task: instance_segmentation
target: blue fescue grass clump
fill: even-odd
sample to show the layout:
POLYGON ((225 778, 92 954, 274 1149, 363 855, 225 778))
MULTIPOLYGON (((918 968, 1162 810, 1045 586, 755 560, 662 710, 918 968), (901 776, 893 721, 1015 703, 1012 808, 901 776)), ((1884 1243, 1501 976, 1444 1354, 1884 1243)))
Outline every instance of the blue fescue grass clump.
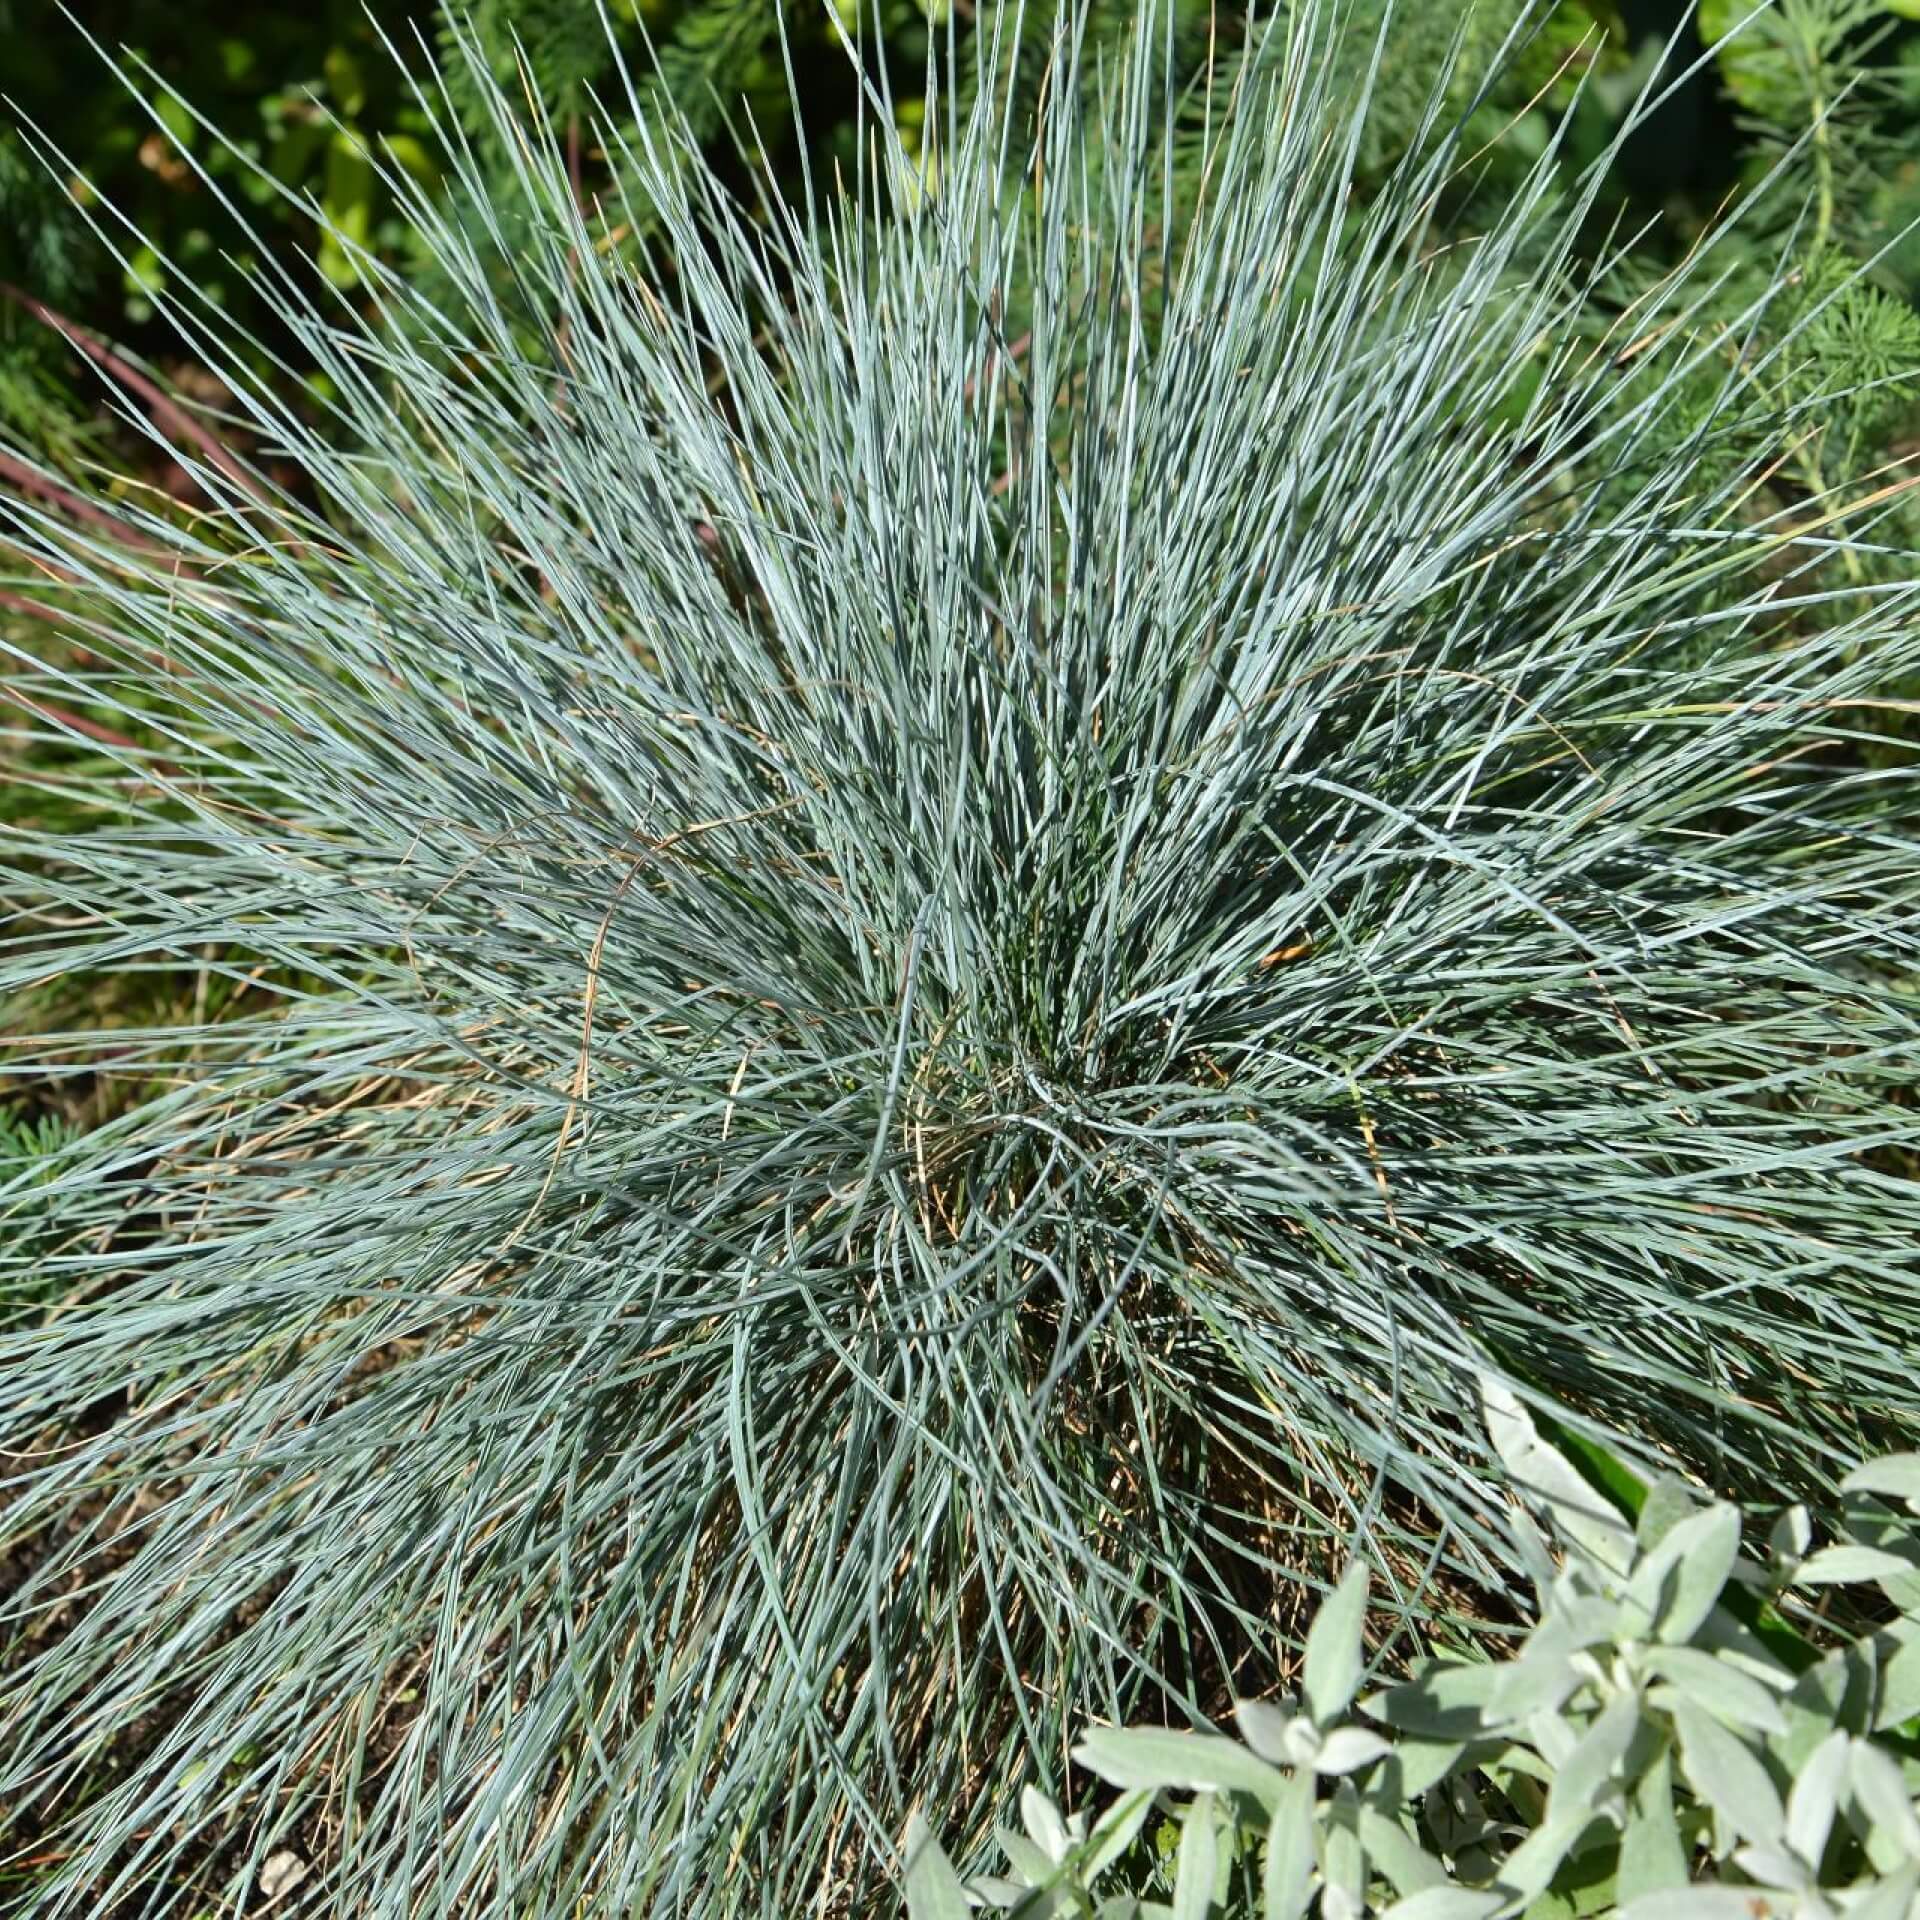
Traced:
MULTIPOLYGON (((1551 154, 1445 249, 1434 212, 1470 155, 1439 118, 1376 196, 1347 192, 1364 99, 1329 91, 1321 30, 1284 14, 1245 48, 1231 115, 1159 113, 1154 12, 1122 64, 1083 72, 1069 33, 1036 121, 938 120, 931 178, 875 134, 863 174, 801 210, 736 207, 690 151, 628 150, 615 170, 664 237, 633 262, 618 205, 580 212, 547 129, 521 135, 510 302, 467 236, 411 202, 457 296, 430 310, 366 262, 381 321, 283 296, 334 397, 320 430, 253 381, 211 314, 175 309, 202 356, 231 366, 258 464, 178 449, 219 507, 189 519, 118 505, 119 536, 10 500, 0 522, 87 650, 13 662, 44 712, 125 713, 142 731, 81 837, 9 830, 2 982, 184 962, 251 985, 224 1020, 112 1034, 120 1062, 165 1090, 105 1127, 41 1191, 58 1313, 0 1334, 1 1543, 30 1568, 1 1615, 0 1805, 51 1861, 37 1913, 186 1912, 189 1862, 244 1886, 278 1848, 310 1864, 284 1910, 360 1915, 795 1911, 884 1898, 888 1842, 916 1796, 975 1822, 1089 1716, 1206 1713, 1274 1675, 1294 1578, 1324 1584, 1359 1537, 1408 1623, 1502 1566, 1478 1375, 1616 1418, 1726 1491, 1812 1489, 1919 1406, 1912 1110, 1920 883, 1911 767, 1864 771, 1848 744, 1920 656, 1913 568, 1831 589, 1833 553, 1879 539, 1871 514, 1755 519, 1714 438, 1752 431, 1744 340, 1699 322, 1717 255, 1702 247, 1596 352, 1583 320, 1593 179, 1567 189, 1551 154), (1174 220, 1162 184, 1200 143, 1203 187, 1174 220)), ((89 1071, 88 1036, 66 1034, 38 1065, 89 1071)))

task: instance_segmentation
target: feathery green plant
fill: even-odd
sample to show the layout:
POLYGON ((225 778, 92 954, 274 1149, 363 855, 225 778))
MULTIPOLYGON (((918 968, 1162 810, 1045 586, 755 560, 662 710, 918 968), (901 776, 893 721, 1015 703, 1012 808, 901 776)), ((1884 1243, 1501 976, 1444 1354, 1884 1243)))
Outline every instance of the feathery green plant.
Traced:
MULTIPOLYGON (((1894 74, 1880 57, 1899 22, 1883 0, 1701 0, 1702 33, 1718 48, 1724 77, 1752 147, 1749 166, 1761 175, 1775 156, 1790 155, 1811 191, 1812 249, 1817 252, 1846 238, 1863 239, 1873 210, 1876 184, 1904 144, 1886 123, 1896 84, 1894 74)), ((1792 217, 1794 200, 1775 195, 1778 217, 1792 217)))
MULTIPOLYGON (((1747 232, 1756 242, 1790 232, 1799 255, 1800 289, 1777 316, 1789 326, 1804 313, 1813 316, 1779 364, 1777 391, 1802 406, 1803 446, 1783 471, 1790 482, 1821 495, 1843 475, 1862 476, 1861 495, 1882 483, 1891 456, 1907 452, 1920 419, 1920 320, 1898 268, 1916 211, 1885 194, 1911 146, 1911 102, 1902 99, 1901 24, 1888 0, 1776 0, 1758 9, 1747 0, 1702 0, 1700 18, 1746 138, 1747 232), (1833 407, 1809 403, 1837 388, 1856 398, 1833 407)), ((1869 555, 1849 553, 1834 573, 1856 581, 1881 571, 1869 555)), ((1908 540, 1919 525, 1909 500, 1898 510, 1908 540)), ((1764 273, 1765 260, 1757 257, 1749 272, 1764 273)))
MULTIPOLYGON (((515 292, 506 261, 526 237, 521 223, 538 217, 515 188, 517 129, 501 127, 492 97, 530 98, 555 129, 579 201, 606 201, 622 151, 691 139, 729 180, 768 167, 790 199, 811 179, 830 187, 836 166, 851 169, 867 110, 868 66, 898 134, 914 140, 923 121, 929 56, 952 67, 953 21, 936 33, 941 7, 926 0, 826 0, 805 9, 765 0, 542 0, 466 6, 443 0, 437 20, 447 107, 471 145, 473 164, 458 171, 442 201, 450 223, 496 260, 495 296, 510 307, 515 292), (620 108, 603 124, 597 100, 620 108), (478 60, 457 55, 469 44, 478 60)), ((641 242, 662 243, 658 210, 647 203, 639 178, 620 182, 622 220, 601 235, 607 246, 629 257, 641 242)), ((440 251, 415 229, 403 269, 426 306, 467 297, 445 279, 440 251)), ((521 356, 539 352, 543 332, 537 317, 514 337, 521 356)), ((1023 37, 1038 40, 1057 0, 1045 0, 1023 37)))
MULTIPOLYGON (((26 283, 65 291, 83 280, 85 249, 75 244, 76 220, 56 184, 44 176, 6 131, 0 128, 0 282, 26 283)), ((65 379, 57 342, 15 303, 0 299, 0 434, 8 442, 29 441, 71 460, 82 438, 73 396, 65 379)), ((0 7, 0 35, 8 29, 4 9, 0 7)))
MULTIPOLYGON (((0 1807, 50 1865, 34 1913, 186 1912, 186 1863, 213 1859, 235 1898, 291 1847, 312 1866, 280 1910, 358 1916, 862 1910, 881 1898, 905 1800, 926 1793, 972 1834, 1088 1712, 1206 1714, 1273 1673, 1288 1582, 1325 1583, 1357 1538, 1390 1569, 1390 1610, 1412 1632, 1507 1560, 1475 1409, 1482 1370, 1631 1426, 1729 1493, 1807 1493, 1919 1409, 1914 1192, 1873 1155, 1913 1138, 1919 885, 1911 767, 1866 772, 1843 749, 1920 646, 1911 560, 1829 618, 1806 568, 1857 538, 1816 501, 1769 520, 1698 458, 1759 403, 1689 325, 1714 287, 1709 241, 1635 312, 1637 389, 1582 334, 1596 170, 1567 190, 1551 146, 1443 261, 1431 209, 1471 149, 1443 108, 1361 209, 1350 192, 1367 103, 1328 58, 1340 22, 1303 9, 1258 38, 1173 239, 1162 10, 1096 72, 1070 33, 1034 112, 936 104, 930 180, 876 125, 844 198, 740 207, 682 137, 638 117, 600 219, 656 208, 663 243, 624 263, 576 200, 562 142, 474 74, 514 170, 511 319, 486 248, 395 177, 453 292, 430 305, 363 253, 382 327, 285 279, 272 284, 338 400, 324 435, 277 399, 211 309, 162 295, 300 494, 176 447, 219 509, 190 519, 116 506, 122 538, 9 498, 0 519, 88 651, 33 668, 73 711, 141 713, 110 820, 83 838, 7 829, 0 990, 73 969, 199 963, 261 980, 273 1009, 111 1036, 166 1092, 96 1130, 48 1186, 59 1324, 0 1332, 0 1549, 32 1564, 0 1612, 0 1807), (1718 384, 1688 439, 1662 435, 1664 408, 1704 371, 1718 384), (132 1723, 144 1741, 104 1785, 90 1769, 132 1723)), ((444 100, 439 127, 473 206, 495 204, 444 100)))
POLYGON ((58 1115, 31 1116, 0 1108, 0 1236, 10 1243, 16 1255, 8 1271, 0 1275, 0 1327, 40 1311, 46 1303, 46 1287, 35 1283, 32 1258, 45 1250, 49 1221, 42 1194, 58 1176, 61 1154, 73 1144, 74 1130, 58 1115))
MULTIPOLYGON (((488 164, 467 191, 461 224, 483 233, 486 220, 515 205, 512 153, 494 138, 501 132, 491 101, 498 91, 517 99, 529 91, 566 143, 578 195, 598 191, 608 156, 603 150, 591 177, 583 170, 583 131, 594 124, 595 100, 630 61, 647 69, 634 88, 634 117, 654 126, 667 111, 705 144, 716 142, 745 94, 766 95, 769 82, 777 83, 781 10, 776 0, 694 0, 663 21, 663 8, 616 5, 611 14, 591 0, 484 0, 475 8, 444 4, 437 22, 447 100, 488 164), (463 45, 478 51, 480 61, 461 57, 463 45)), ((415 271, 430 292, 437 283, 438 261, 431 245, 416 245, 415 271)))

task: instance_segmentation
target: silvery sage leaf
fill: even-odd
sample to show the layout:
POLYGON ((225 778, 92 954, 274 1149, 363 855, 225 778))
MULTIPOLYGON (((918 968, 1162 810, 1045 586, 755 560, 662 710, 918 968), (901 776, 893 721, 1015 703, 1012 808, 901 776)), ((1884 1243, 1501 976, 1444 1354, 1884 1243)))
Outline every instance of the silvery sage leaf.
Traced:
POLYGON ((1566 1763, 1578 1745, 1580 1736, 1571 1723, 1556 1711, 1542 1710, 1528 1717, 1526 1724, 1527 1737, 1550 1768, 1557 1769, 1566 1763))
POLYGON ((1357 1727, 1347 1726, 1334 1729, 1325 1736, 1313 1761, 1313 1769, 1319 1774, 1332 1776, 1349 1774, 1378 1760, 1390 1751, 1389 1743, 1377 1734, 1357 1727))
POLYGON ((1807 1586, 1864 1582, 1908 1574, 1913 1570, 1908 1562, 1895 1554, 1868 1546, 1845 1544, 1823 1548, 1805 1560, 1796 1571, 1792 1582, 1793 1586, 1807 1586))
POLYGON ((1879 1694, 1874 1708, 1872 1731, 1879 1732, 1901 1724, 1920 1713, 1920 1633, 1897 1644, 1881 1663, 1879 1678, 1879 1694))
POLYGON ((1028 1903, 1021 1920, 1028 1920, 1028 1915, 1038 1910, 1032 1899, 1033 1891, 1030 1883, 1017 1882, 993 1875, 979 1875, 964 1884, 968 1899, 998 1910, 1004 1910, 1018 1906, 1024 1901, 1028 1903))
POLYGON ((1920 1532, 1916 1532, 1915 1515, 1890 1507, 1885 1496, 1852 1492, 1842 1495, 1841 1528, 1845 1537, 1859 1543, 1882 1548, 1896 1555, 1910 1567, 1920 1566, 1920 1532))
POLYGON ((1849 1777, 1854 1799, 1879 1832, 1906 1859, 1920 1862, 1920 1824, 1899 1765, 1889 1753, 1869 1740, 1856 1739, 1851 1742, 1849 1777))
POLYGON ((1779 1841, 1784 1829, 1784 1810, 1771 1776, 1754 1752, 1712 1715, 1686 1702, 1674 1707, 1672 1717, 1680 1739, 1682 1766, 1695 1790, 1742 1838, 1763 1843, 1779 1841))
POLYGON ((1685 1885, 1645 1894, 1620 1909, 1619 1920, 1765 1920, 1765 1915, 1755 1916, 1755 1889, 1710 1884, 1685 1885))
POLYGON ((1685 1483, 1669 1475, 1658 1476, 1649 1489, 1635 1524, 1635 1539, 1644 1553, 1658 1545, 1673 1528, 1697 1512, 1700 1507, 1700 1499, 1685 1483))
POLYGON ((1842 1896, 1843 1909, 1850 1920, 1909 1920, 1920 1897, 1920 1867, 1910 1866, 1887 1875, 1863 1889, 1853 1890, 1842 1896))
POLYGON ((1489 1707, 1503 1680, 1506 1668, 1496 1662, 1435 1663, 1422 1670, 1413 1681, 1377 1692, 1361 1704, 1369 1716, 1406 1732, 1449 1738, 1471 1739, 1499 1721, 1489 1707))
POLYGON ((1563 1638, 1569 1650, 1575 1651, 1615 1644, 1621 1638, 1622 1609, 1618 1601, 1596 1594, 1582 1594, 1557 1602, 1548 1624, 1563 1638))
POLYGON ((1421 1891, 1453 1884, 1444 1865, 1425 1851, 1400 1819, 1383 1810, 1378 1803, 1363 1803, 1360 1813, 1360 1836, 1371 1863, 1403 1899, 1421 1891))
POLYGON ((1173 1909, 1175 1920, 1206 1920, 1213 1902, 1221 1864, 1214 1795, 1204 1792, 1196 1796, 1187 1811, 1177 1853, 1173 1909))
POLYGON ((1592 1815, 1601 1786, 1612 1778, 1641 1724, 1641 1704, 1632 1693, 1623 1692, 1615 1696, 1590 1725, 1555 1774, 1549 1794, 1549 1819, 1562 1812, 1592 1815))
POLYGON ((1769 1549, 1778 1559, 1793 1562, 1804 1557, 1811 1538, 1811 1523, 1806 1506, 1796 1504, 1785 1509, 1775 1521, 1769 1533, 1769 1549))
POLYGON ((1784 1832, 1785 1843, 1800 1860, 1817 1869, 1824 1852, 1841 1797, 1849 1778, 1850 1738, 1843 1730, 1835 1729, 1798 1768, 1787 1799, 1784 1832))
POLYGON ((1839 1483, 1843 1493, 1869 1492, 1895 1500, 1920 1504, 1920 1452, 1906 1452, 1889 1455, 1863 1463, 1847 1473, 1839 1483))
POLYGON ((975 1907, 981 1903, 1003 1911, 1010 1907, 1021 1907, 1020 1920, 1052 1910, 1048 1897, 1035 1898, 1032 1880, 1008 1880, 999 1874, 975 1874, 966 1887, 966 1894, 975 1907))
POLYGON ((1777 1693, 1734 1664, 1689 1645, 1651 1648, 1641 1664, 1644 1674, 1670 1683, 1673 1698, 1663 1689, 1649 1698, 1652 1705, 1670 1709, 1676 1700, 1684 1700, 1728 1723, 1770 1733, 1785 1733, 1788 1724, 1777 1693))
POLYGON ((1328 1807, 1322 1833, 1323 1915, 1329 1920, 1342 1913, 1355 1918, 1364 1911, 1367 1871, 1365 1851, 1358 1832, 1359 1801, 1351 1780, 1342 1780, 1328 1807))
POLYGON ((1464 1742, 1406 1736, 1396 1740, 1374 1785, 1375 1791, 1393 1796, 1396 1804, 1402 1805, 1420 1798, 1436 1782, 1442 1779, 1458 1765, 1467 1748, 1464 1742))
POLYGON ((1815 1745, 1835 1726, 1854 1734, 1866 1731, 1878 1685, 1878 1660, 1874 1640, 1866 1639, 1833 1649, 1795 1678, 1788 1699, 1792 1731, 1783 1746, 1782 1756, 1791 1766, 1802 1764, 1815 1745))
POLYGON ((1381 1920, 1486 1920, 1504 1904, 1503 1896, 1496 1892, 1453 1884, 1428 1888, 1405 1897, 1386 1909, 1381 1920))
POLYGON ((1292 1776, 1284 1786, 1269 1825, 1263 1873, 1263 1920, 1301 1920, 1309 1903, 1315 1866, 1314 1819, 1317 1792, 1314 1774, 1304 1770, 1292 1776))
POLYGON ((1087 1732, 1072 1753, 1080 1763, 1107 1783, 1120 1788, 1187 1791, 1225 1790, 1249 1793, 1270 1811, 1277 1802, 1285 1776, 1236 1742, 1220 1736, 1151 1728, 1096 1727, 1087 1732))
POLYGON ((1735 1865, 1758 1885, 1796 1894, 1811 1890, 1812 1878, 1805 1863, 1786 1848, 1746 1845, 1735 1849, 1732 1857, 1735 1865))
POLYGON ((1103 1815, 1090 1836, 1084 1869, 1084 1878, 1090 1885, 1128 1850, 1152 1810, 1156 1796, 1151 1790, 1139 1789, 1122 1795, 1103 1815))
POLYGON ((1712 1610, 1726 1586, 1739 1552, 1741 1516, 1730 1503, 1717 1503, 1673 1527, 1649 1559, 1649 1565, 1665 1556, 1667 1564, 1655 1587, 1654 1634, 1660 1641, 1680 1645, 1690 1640, 1712 1610))
POLYGON ((1015 1874, 1029 1887, 1046 1886, 1053 1878, 1056 1864, 1043 1847, 1025 1835, 1007 1828, 995 1828, 995 1839, 1015 1874))
POLYGON ((1064 1859, 1072 1843, 1065 1822, 1052 1800, 1031 1786, 1026 1786, 1021 1793, 1021 1813, 1026 1832, 1056 1866, 1064 1859))
POLYGON ((1541 1712, 1557 1712, 1579 1688, 1584 1677, 1565 1651, 1549 1650, 1528 1654, 1504 1668, 1488 1704, 1489 1717, 1497 1723, 1524 1721, 1541 1712))
POLYGON ((1558 1451, 1541 1438, 1530 1412, 1510 1390, 1487 1375, 1480 1380, 1483 1413, 1493 1445, 1517 1488, 1546 1510, 1565 1538, 1608 1571, 1624 1576, 1633 1562, 1634 1537, 1615 1510, 1558 1451))
POLYGON ((1784 1691, 1793 1685, 1796 1673, 1744 1623, 1722 1608, 1711 1614, 1695 1638, 1694 1645, 1784 1691))
POLYGON ((1620 1841, 1615 1892, 1623 1908, 1641 1896, 1684 1886, 1688 1879, 1688 1860, 1680 1837, 1674 1807, 1671 1751, 1663 1749, 1637 1782, 1630 1798, 1620 1841))
POLYGON ((1268 1701, 1242 1700, 1234 1704, 1235 1722, 1241 1737, 1250 1750, 1262 1760, 1277 1765, 1293 1765, 1291 1744, 1288 1737, 1296 1716, 1284 1707, 1268 1701))
POLYGON ((1322 1733, 1310 1717, 1264 1702, 1236 1703, 1236 1720, 1247 1746, 1260 1758, 1278 1767, 1314 1767, 1322 1745, 1322 1733))
POLYGON ((1306 1639, 1302 1675, 1303 1707, 1318 1728, 1326 1729, 1342 1717, 1352 1702, 1362 1676, 1364 1661, 1363 1638, 1370 1577, 1365 1563, 1357 1558, 1350 1562, 1334 1592, 1319 1608, 1306 1639))
POLYGON ((971 1909, 959 1875, 918 1811, 908 1819, 903 1842, 906 1867, 905 1891, 909 1920, 971 1920, 971 1909))

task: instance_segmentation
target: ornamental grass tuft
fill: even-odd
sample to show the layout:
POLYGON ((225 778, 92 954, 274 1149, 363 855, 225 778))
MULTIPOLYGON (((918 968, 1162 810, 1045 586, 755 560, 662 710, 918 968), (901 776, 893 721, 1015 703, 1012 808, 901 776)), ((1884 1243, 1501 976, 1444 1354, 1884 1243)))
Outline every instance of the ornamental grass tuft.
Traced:
MULTIPOLYGON (((1488 203, 1456 110, 1438 108, 1381 187, 1349 191, 1368 104, 1313 9, 1222 39, 1232 110, 1161 85, 1170 16, 1154 6, 1119 54, 1062 32, 1037 111, 938 102, 910 155, 875 101, 852 177, 742 200, 685 140, 608 126, 618 194, 578 207, 561 142, 472 74, 517 159, 507 264, 389 168, 438 265, 433 306, 363 253, 357 294, 278 286, 297 354, 326 380, 296 403, 176 277, 171 318, 237 395, 218 444, 161 414, 208 505, 178 513, 136 489, 80 518, 38 494, 0 500, 14 594, 58 636, 7 650, 41 739, 117 763, 76 792, 88 831, 5 828, 0 986, 188 967, 219 984, 219 1018, 37 1038, 7 1073, 138 1076, 148 1096, 35 1172, 33 1244, 0 1249, 0 1284, 55 1303, 0 1328, 0 1828, 38 1860, 34 1915, 186 1914, 272 1879, 284 1914, 517 1916, 876 1910, 906 1809, 924 1796, 958 1853, 1088 1719, 1216 1716, 1280 1675, 1296 1612, 1360 1547, 1408 1650, 1510 1572, 1478 1378, 1616 1423, 1720 1494, 1812 1498, 1920 1411, 1914 1114, 1920 869, 1912 756, 1859 746, 1920 668, 1916 570, 1887 529, 1888 494, 1760 512, 1755 479, 1809 423, 1755 415, 1757 320, 1789 269, 1728 329, 1710 239, 1594 337, 1593 308, 1627 249, 1555 146, 1488 203)), ((429 92, 469 199, 489 204, 457 118, 429 92)))

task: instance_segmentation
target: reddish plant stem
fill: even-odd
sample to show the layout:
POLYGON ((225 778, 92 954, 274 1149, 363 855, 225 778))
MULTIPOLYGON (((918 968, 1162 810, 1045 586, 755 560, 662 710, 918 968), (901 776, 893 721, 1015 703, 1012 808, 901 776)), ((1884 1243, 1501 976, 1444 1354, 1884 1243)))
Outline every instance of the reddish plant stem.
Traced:
POLYGON ((165 555, 165 548, 135 533, 114 516, 75 490, 67 487, 4 452, 0 452, 0 478, 8 481, 25 493, 38 496, 150 557, 165 555))
POLYGON ((60 611, 43 603, 8 591, 0 590, 0 606, 34 620, 58 624, 62 618, 60 611))
MULTIPOLYGON (((0 688, 0 697, 39 718, 100 743, 145 756, 149 751, 131 736, 59 706, 39 701, 14 688, 0 688)), ((164 759, 149 757, 149 764, 155 770, 169 777, 177 777, 179 769, 164 759)))
POLYGON ((0 280, 0 297, 11 301, 60 334, 76 350, 127 389, 149 403, 155 417, 163 422, 179 437, 192 442, 231 481, 264 505, 271 499, 260 482, 241 465, 222 441, 152 380, 118 354, 32 294, 0 280))

